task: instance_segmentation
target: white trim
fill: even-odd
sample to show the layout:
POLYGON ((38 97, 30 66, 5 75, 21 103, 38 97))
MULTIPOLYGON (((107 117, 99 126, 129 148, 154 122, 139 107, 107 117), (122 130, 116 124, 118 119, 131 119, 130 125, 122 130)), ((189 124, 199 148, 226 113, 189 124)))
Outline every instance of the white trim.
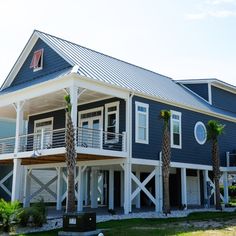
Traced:
POLYGON ((208 82, 208 100, 211 105, 212 105, 212 87, 210 82, 208 82))
POLYGON ((32 133, 35 133, 35 129, 37 128, 36 125, 38 123, 49 121, 52 121, 51 126, 53 131, 53 123, 54 117, 49 117, 45 118, 36 120, 34 120, 34 132, 32 133))
POLYGON ((149 144, 149 104, 145 103, 143 103, 135 101, 135 142, 138 143, 145 144, 149 144), (138 130, 139 126, 138 128, 138 115, 141 114, 142 114, 146 116, 146 140, 139 139, 138 130), (138 107, 144 107, 146 110, 146 112, 138 111, 138 107))
MULTIPOLYGON (((119 110, 120 106, 120 101, 115 101, 117 102, 107 103, 105 105, 105 131, 108 132, 108 115, 116 114, 116 120, 115 129, 115 133, 119 133, 119 127, 120 117, 119 113, 120 114, 119 110), (108 109, 111 107, 116 107, 116 110, 114 111, 108 112, 108 109)), ((117 138, 119 137, 115 137, 115 138, 111 140, 107 140, 107 135, 105 135, 105 143, 115 143, 119 141, 117 138)))
POLYGON ((171 148, 173 148, 182 149, 182 113, 177 111, 171 110, 170 128, 171 144, 171 148), (173 133, 173 120, 178 121, 179 123, 179 145, 174 144, 173 133), (173 118, 173 115, 179 116, 179 120, 173 118))
POLYGON ((205 143, 207 139, 207 131, 205 126, 203 122, 200 121, 196 122, 196 123, 194 127, 194 134, 195 140, 196 140, 198 144, 202 145, 205 144, 205 143), (203 128, 205 132, 205 139, 202 141, 199 140, 197 136, 197 126, 200 126, 198 125, 202 125, 203 128))

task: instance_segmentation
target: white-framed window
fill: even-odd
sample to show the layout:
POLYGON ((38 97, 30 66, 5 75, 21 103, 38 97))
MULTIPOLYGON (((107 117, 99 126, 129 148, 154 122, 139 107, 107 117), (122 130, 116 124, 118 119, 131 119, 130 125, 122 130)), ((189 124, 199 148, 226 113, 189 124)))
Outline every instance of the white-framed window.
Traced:
POLYGON ((135 142, 139 143, 148 144, 149 142, 149 105, 145 103, 137 102, 135 102, 135 142))
POLYGON ((197 142, 201 145, 205 144, 205 143, 207 139, 207 131, 205 126, 203 122, 199 121, 195 124, 194 131, 194 135, 197 142))
POLYGON ((181 149, 182 147, 182 133, 181 116, 181 112, 179 112, 171 110, 171 116, 170 129, 171 143, 171 147, 173 148, 177 148, 181 149))
POLYGON ((106 143, 111 143, 118 142, 119 140, 119 136, 117 135, 115 135, 115 133, 118 134, 119 132, 119 101, 116 102, 105 104, 105 131, 108 133, 105 135, 105 139, 106 143))
POLYGON ((52 147, 52 139, 53 121, 53 117, 49 117, 51 118, 48 118, 37 120, 34 121, 34 143, 33 141, 34 150, 36 150, 42 147, 43 145, 43 148, 48 148, 52 147), (42 133, 43 135, 43 144, 41 143, 42 137, 42 133))
POLYGON ((44 49, 42 49, 44 48, 40 49, 34 52, 34 53, 30 66, 31 70, 32 68, 34 72, 41 70, 42 70, 43 66, 43 55, 44 49))

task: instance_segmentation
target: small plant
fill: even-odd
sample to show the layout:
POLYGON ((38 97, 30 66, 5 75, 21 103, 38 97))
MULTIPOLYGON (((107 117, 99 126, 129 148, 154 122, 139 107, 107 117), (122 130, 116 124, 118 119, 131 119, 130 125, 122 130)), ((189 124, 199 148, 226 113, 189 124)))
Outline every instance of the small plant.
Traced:
POLYGON ((20 222, 21 226, 25 227, 30 224, 37 227, 41 227, 44 225, 42 224, 46 222, 46 207, 44 202, 42 198, 39 202, 33 203, 31 207, 26 208, 21 212, 20 217, 20 222))
POLYGON ((0 220, 2 223, 3 230, 8 233, 11 229, 11 227, 19 222, 19 217, 21 213, 22 209, 19 202, 18 201, 10 202, 6 202, 5 200, 1 199, 0 202, 0 220))

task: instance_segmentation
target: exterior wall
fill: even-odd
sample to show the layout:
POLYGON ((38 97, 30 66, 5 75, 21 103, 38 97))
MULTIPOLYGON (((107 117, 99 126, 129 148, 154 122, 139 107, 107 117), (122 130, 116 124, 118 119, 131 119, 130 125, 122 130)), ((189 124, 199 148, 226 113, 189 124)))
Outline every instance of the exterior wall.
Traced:
POLYGON ((34 80, 34 84, 37 78, 59 71, 66 68, 70 67, 70 64, 67 62, 62 58, 45 43, 40 39, 38 39, 38 40, 27 58, 15 78, 10 87, 14 86, 27 82, 34 80), (33 57, 34 52, 37 50, 42 49, 40 48, 44 48, 43 63, 43 69, 36 72, 35 71, 34 73, 32 69, 30 69, 30 64, 33 57))
MULTIPOLYGON (((65 126, 65 111, 66 110, 62 109, 60 110, 54 111, 41 114, 29 117, 28 132, 29 133, 33 133, 34 131, 34 121, 36 120, 43 119, 51 117, 53 117, 53 129, 57 129, 64 128, 65 126)), ((98 107, 105 106, 105 104, 117 101, 120 101, 120 107, 119 112, 120 116, 119 125, 119 131, 120 133, 124 131, 125 131, 125 101, 121 99, 115 98, 110 98, 112 99, 108 99, 79 106, 78 107, 78 111, 81 111, 98 107)), ((103 115, 103 129, 105 126, 105 116, 103 115)), ((104 115, 105 109, 104 107, 103 112, 104 115)))
POLYGON ((159 152, 161 151, 162 133, 163 121, 159 117, 160 110, 164 109, 173 110, 177 111, 182 112, 182 149, 178 149, 172 148, 171 152, 172 152, 171 160, 175 162, 180 162, 194 164, 211 165, 211 146, 209 142, 207 142, 203 145, 198 144, 194 136, 194 127, 197 121, 202 121, 206 125, 210 119, 217 119, 222 123, 226 125, 225 130, 225 134, 220 138, 219 142, 220 150, 221 166, 226 166, 226 161, 225 152, 235 150, 236 132, 235 134, 236 124, 231 122, 230 122, 195 112, 172 106, 150 100, 139 97, 133 97, 133 112, 132 116, 133 122, 132 126, 133 132, 132 140, 133 144, 133 152, 132 154, 133 158, 139 158, 157 160, 159 159, 159 152), (149 104, 149 144, 145 144, 135 143, 135 101, 137 101, 149 104))
POLYGON ((203 83, 201 84, 184 84, 184 86, 185 86, 197 94, 203 98, 208 101, 208 85, 207 83, 203 83))
POLYGON ((0 119, 0 138, 9 137, 15 136, 15 121, 11 120, 6 120, 0 119))
POLYGON ((236 94, 234 94, 216 87, 212 86, 212 104, 216 107, 236 113, 236 105, 235 101, 236 97, 236 94))

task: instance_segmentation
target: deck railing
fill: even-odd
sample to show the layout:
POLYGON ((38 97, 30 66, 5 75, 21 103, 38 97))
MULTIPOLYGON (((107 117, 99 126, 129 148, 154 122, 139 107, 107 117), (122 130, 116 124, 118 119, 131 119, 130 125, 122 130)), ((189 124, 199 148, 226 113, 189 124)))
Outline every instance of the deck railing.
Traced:
MULTIPOLYGON (((107 150, 125 152, 127 151, 127 147, 126 132, 121 133, 116 133, 106 132, 102 130, 90 129, 86 128, 78 127, 75 132, 76 136, 76 143, 78 147, 85 148, 90 149, 88 148, 107 150)), ((63 129, 58 129, 50 131, 43 130, 40 132, 24 135, 19 136, 18 152, 22 152, 42 150, 50 149, 61 148, 65 147, 65 134, 66 128, 61 128, 63 129)), ((0 139, 0 154, 14 153, 15 149, 15 137, 11 137, 9 138, 4 138, 0 139)))
POLYGON ((226 152, 226 166, 229 167, 236 167, 236 153, 234 153, 226 152))

